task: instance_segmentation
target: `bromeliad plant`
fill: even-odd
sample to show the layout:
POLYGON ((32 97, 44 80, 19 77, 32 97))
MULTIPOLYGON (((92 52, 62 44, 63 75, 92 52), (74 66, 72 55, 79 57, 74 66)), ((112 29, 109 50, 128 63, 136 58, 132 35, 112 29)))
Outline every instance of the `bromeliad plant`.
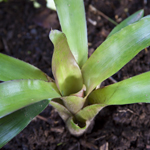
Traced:
POLYGON ((146 103, 150 102, 150 72, 145 73, 111 85, 97 89, 96 87, 102 83, 106 79, 114 74, 120 69, 144 48, 150 46, 150 15, 143 18, 143 10, 138 11, 120 24, 110 33, 108 37, 95 51, 87 61, 88 49, 87 34, 85 14, 83 0, 55 0, 58 14, 62 29, 62 32, 53 29, 50 33, 50 38, 54 45, 54 52, 52 60, 52 69, 55 81, 40 70, 33 66, 14 58, 1 54, 0 55, 0 81, 7 81, 0 84, 0 148, 17 134, 38 114, 50 103, 54 107, 56 108, 59 114, 64 121, 71 134, 78 136, 82 135, 89 127, 94 118, 99 111, 106 106, 111 105, 118 105, 142 102, 146 103))

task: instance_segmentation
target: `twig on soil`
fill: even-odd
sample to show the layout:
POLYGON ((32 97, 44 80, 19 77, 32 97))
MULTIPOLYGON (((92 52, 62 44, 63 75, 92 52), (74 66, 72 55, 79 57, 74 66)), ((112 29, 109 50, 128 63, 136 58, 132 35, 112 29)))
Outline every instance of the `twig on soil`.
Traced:
POLYGON ((5 50, 9 55, 10 53, 10 51, 7 44, 6 40, 3 38, 2 39, 4 46, 5 50))
POLYGON ((89 18, 88 17, 88 21, 94 26, 98 25, 97 24, 97 22, 89 18))
POLYGON ((118 25, 118 23, 113 20, 100 11, 96 9, 93 5, 89 5, 89 7, 91 10, 92 11, 98 14, 99 15, 100 15, 115 25, 118 25))
POLYGON ((48 123, 50 123, 48 119, 42 116, 39 115, 35 116, 39 119, 40 119, 48 123))
POLYGON ((145 49, 145 53, 147 54, 148 53, 148 49, 146 47, 145 49))
MULTIPOLYGON (((117 83, 117 81, 112 77, 107 78, 112 82, 115 83, 117 83)), ((95 87, 97 88, 95 89, 99 89, 101 86, 102 88, 101 84, 95 87)))
POLYGON ((112 77, 107 78, 114 83, 117 83, 117 81, 112 77))
POLYGON ((81 145, 86 148, 93 149, 98 149, 98 147, 92 143, 88 142, 84 141, 86 140, 81 140, 81 145))
POLYGON ((50 131, 51 130, 53 132, 59 133, 63 133, 64 131, 64 127, 60 128, 60 127, 55 128, 57 127, 53 128, 51 127, 50 131))
POLYGON ((118 110, 118 112, 129 112, 133 114, 136 114, 137 115, 135 112, 129 109, 125 109, 127 110, 118 110))
MULTIPOLYGON (((106 135, 104 135, 97 138, 94 138, 93 142, 101 140, 106 138, 106 135)), ((99 136, 99 135, 98 134, 98 136, 99 136)))
POLYGON ((108 150, 108 142, 105 143, 101 146, 100 146, 99 150, 108 150))

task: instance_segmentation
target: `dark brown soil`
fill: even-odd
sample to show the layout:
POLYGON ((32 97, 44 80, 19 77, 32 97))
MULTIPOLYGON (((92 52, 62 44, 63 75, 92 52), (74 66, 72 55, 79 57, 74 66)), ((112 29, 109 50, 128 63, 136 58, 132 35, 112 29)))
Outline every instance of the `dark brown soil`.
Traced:
MULTIPOLYGON (((110 106, 105 108, 99 113, 95 119, 95 124, 92 132, 84 135, 78 138, 72 136, 67 130, 64 123, 53 108, 49 106, 39 115, 45 118, 40 120, 38 116, 19 134, 1 149, 4 150, 109 150, 150 150, 150 104, 131 104, 133 105, 115 106, 110 106)), ((38 9, 34 8, 32 3, 26 0, 18 1, 13 0, 6 3, 0 3, 0 52, 20 59, 30 63, 38 67, 52 77, 51 66, 51 61, 53 50, 53 46, 48 37, 50 29, 60 29, 60 27, 56 13, 56 12, 44 8, 38 9)), ((143 8, 145 11, 145 15, 150 14, 150 1, 128 0, 121 1, 119 0, 85 0, 88 29, 89 47, 89 56, 93 52, 95 48, 103 42, 114 26, 113 24, 101 16, 93 13, 88 5, 92 5, 106 15, 118 22, 124 19, 131 14, 138 10, 143 8)), ((150 70, 150 49, 141 52, 131 61, 117 73, 112 77, 118 81, 150 70)), ((102 85, 111 84, 111 81, 107 80, 102 85)))

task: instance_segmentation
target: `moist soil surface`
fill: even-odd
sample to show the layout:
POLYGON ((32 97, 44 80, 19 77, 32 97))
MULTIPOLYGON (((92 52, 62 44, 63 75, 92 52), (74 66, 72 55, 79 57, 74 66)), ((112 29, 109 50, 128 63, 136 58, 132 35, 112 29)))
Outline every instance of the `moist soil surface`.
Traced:
MULTIPOLYGON (((21 132, 0 150, 109 150, 150 150, 150 104, 143 104, 139 103, 137 104, 118 106, 109 106, 105 108, 96 116, 93 130, 89 133, 87 133, 82 136, 77 138, 71 135, 66 128, 64 123, 56 111, 56 110, 49 106, 38 116, 21 132)), ((42 7, 38 9, 34 7, 32 2, 26 0, 16 1, 12 0, 6 3, 0 3, 0 52, 14 57, 29 63, 39 68, 53 78, 51 67, 51 63, 53 51, 53 46, 49 39, 48 35, 51 28, 60 30, 60 26, 56 12, 46 8, 43 0, 41 0, 42 7)), ((115 25, 100 15, 99 16, 98 10, 102 12, 107 16, 119 23, 137 10, 144 9, 146 15, 150 14, 150 1, 140 0, 126 0, 122 1, 118 0, 85 0, 86 15, 87 19, 88 30, 89 56, 93 53, 96 48, 104 41, 109 33, 115 26, 115 25), (93 12, 91 8, 91 5, 96 8, 98 11, 93 12)), ((115 80, 119 81, 150 70, 150 49, 148 48, 142 51, 118 72, 112 76, 115 80)), ((113 83, 108 79, 103 82, 103 86, 113 83)))

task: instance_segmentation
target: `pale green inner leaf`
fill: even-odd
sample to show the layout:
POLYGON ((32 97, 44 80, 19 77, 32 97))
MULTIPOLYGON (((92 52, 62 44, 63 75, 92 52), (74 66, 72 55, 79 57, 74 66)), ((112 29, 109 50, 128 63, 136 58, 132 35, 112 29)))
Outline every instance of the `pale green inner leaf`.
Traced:
POLYGON ((64 106, 62 100, 60 99, 55 99, 51 101, 50 102, 50 103, 58 112, 62 119, 66 122, 69 118, 69 117, 73 116, 72 115, 68 109, 64 106))
POLYGON ((53 74, 55 78, 57 86, 63 96, 67 96, 71 94, 75 93, 81 90, 83 85, 83 81, 81 71, 76 61, 69 48, 66 37, 65 36, 63 33, 57 30, 52 30, 50 34, 50 38, 52 41, 54 45, 54 51, 52 61, 52 68, 53 74))
POLYGON ((70 96, 66 97, 62 97, 62 99, 64 103, 68 110, 74 114, 78 112, 80 109, 81 111, 81 109, 84 105, 86 99, 81 97, 73 96, 70 96))

